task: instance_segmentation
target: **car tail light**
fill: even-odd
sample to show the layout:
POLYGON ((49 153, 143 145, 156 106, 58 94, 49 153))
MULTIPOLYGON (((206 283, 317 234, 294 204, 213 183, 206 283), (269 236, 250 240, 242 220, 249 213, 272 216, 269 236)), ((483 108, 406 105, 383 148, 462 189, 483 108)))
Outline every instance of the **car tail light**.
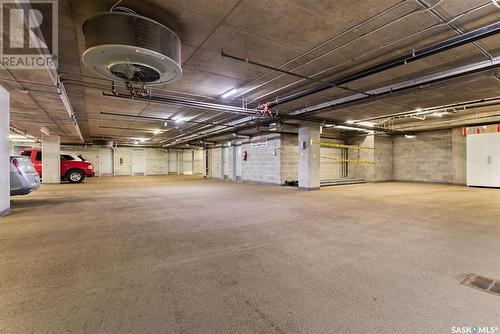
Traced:
POLYGON ((17 159, 13 159, 13 163, 19 173, 22 173, 23 169, 23 166, 21 164, 17 159))

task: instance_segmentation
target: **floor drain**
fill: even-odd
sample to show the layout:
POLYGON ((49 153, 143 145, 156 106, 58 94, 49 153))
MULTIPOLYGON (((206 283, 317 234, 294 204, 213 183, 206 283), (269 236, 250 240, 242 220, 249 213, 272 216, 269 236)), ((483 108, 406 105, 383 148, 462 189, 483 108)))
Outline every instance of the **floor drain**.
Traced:
POLYGON ((475 274, 469 274, 461 283, 462 284, 474 288, 484 291, 492 293, 496 295, 500 296, 500 281, 496 280, 489 279, 475 274))

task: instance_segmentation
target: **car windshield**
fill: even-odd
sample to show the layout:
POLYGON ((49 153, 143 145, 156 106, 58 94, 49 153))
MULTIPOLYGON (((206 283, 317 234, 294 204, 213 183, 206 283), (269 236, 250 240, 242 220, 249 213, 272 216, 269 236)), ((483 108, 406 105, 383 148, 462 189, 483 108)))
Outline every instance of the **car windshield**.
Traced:
POLYGON ((65 154, 61 154, 60 157, 61 160, 75 160, 75 158, 73 156, 65 154))

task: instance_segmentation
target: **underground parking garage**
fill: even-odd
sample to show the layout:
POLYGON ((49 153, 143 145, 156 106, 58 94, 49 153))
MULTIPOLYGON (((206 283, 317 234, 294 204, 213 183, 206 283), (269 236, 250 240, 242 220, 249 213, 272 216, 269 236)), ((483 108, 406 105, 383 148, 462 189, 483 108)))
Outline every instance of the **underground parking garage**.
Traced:
POLYGON ((361 1, 237 0, 148 1, 48 0, 1 3, 0 138, 0 333, 500 333, 500 1, 408 0, 361 1))

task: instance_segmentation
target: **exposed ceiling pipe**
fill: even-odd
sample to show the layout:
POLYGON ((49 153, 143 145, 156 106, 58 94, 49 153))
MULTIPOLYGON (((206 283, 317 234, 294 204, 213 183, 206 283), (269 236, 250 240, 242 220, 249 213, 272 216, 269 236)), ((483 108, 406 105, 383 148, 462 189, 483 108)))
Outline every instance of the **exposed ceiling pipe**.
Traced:
MULTIPOLYGON (((488 25, 449 39, 425 48, 416 49, 409 53, 391 60, 368 67, 356 72, 328 82, 331 84, 341 85, 384 71, 422 59, 430 56, 439 53, 494 35, 500 33, 500 21, 492 24, 488 25)), ((298 92, 275 100, 268 103, 269 108, 317 93, 332 88, 329 86, 321 86, 298 92)))
MULTIPOLYGON (((273 122, 276 122, 276 118, 269 118, 265 119, 260 119, 258 123, 254 120, 246 121, 236 125, 230 130, 222 129, 210 131, 205 133, 191 134, 179 139, 171 140, 166 144, 162 145, 165 147, 180 145, 191 141, 227 135, 229 134, 254 128, 258 125, 266 125, 273 122)), ((335 126, 342 126, 364 130, 382 132, 393 135, 394 134, 409 134, 409 132, 391 129, 375 126, 369 126, 361 124, 354 124, 328 119, 302 115, 298 115, 280 114, 279 119, 285 119, 324 124, 335 126)))
MULTIPOLYGON (((308 51, 297 56, 280 66, 278 68, 283 68, 297 60, 323 47, 352 32, 360 29, 365 25, 386 15, 409 2, 405 0, 403 0, 365 20, 345 30, 313 48, 308 51)), ((292 68, 294 70, 301 68, 330 54, 335 51, 349 44, 366 37, 369 35, 388 27, 393 24, 398 22, 413 15, 428 11, 430 9, 426 9, 413 11, 370 30, 360 35, 353 39, 319 55, 314 57, 302 64, 292 68)), ((278 76, 256 85, 253 85, 264 77, 274 72, 270 71, 249 82, 239 89, 240 93, 235 96, 240 96, 248 93, 284 76, 282 75, 278 76)), ((437 3, 433 6, 439 5, 443 0, 442 0, 437 3)))
POLYGON ((307 76, 302 75, 275 67, 257 62, 251 60, 247 58, 243 58, 225 53, 223 49, 221 49, 221 57, 225 57, 242 62, 243 62, 260 67, 283 73, 288 75, 298 77, 310 81, 334 88, 338 88, 370 96, 365 92, 354 89, 344 86, 335 84, 317 79, 307 76))
MULTIPOLYGON (((441 14, 436 10, 433 8, 436 6, 432 6, 425 0, 416 0, 423 8, 428 9, 431 14, 432 15, 439 20, 444 23, 457 33, 458 35, 462 35, 465 33, 460 29, 454 24, 449 21, 448 20, 445 16, 441 14)), ((479 51, 485 55, 487 59, 491 59, 492 55, 486 50, 481 46, 475 42, 471 42, 479 51)))
MULTIPOLYGON (((375 53, 390 46, 396 45, 402 42, 430 31, 439 27, 445 26, 468 15, 491 5, 489 1, 461 13, 445 23, 434 24, 407 35, 403 37, 380 45, 354 57, 347 60, 324 69, 309 76, 316 77, 325 74, 327 74, 338 68, 341 68, 375 53)), ((290 88, 305 81, 302 79, 285 85, 256 97, 248 102, 250 104, 256 101, 260 101, 266 97, 271 95, 275 95, 279 92, 290 88)), ((361 35, 354 39, 339 45, 322 55, 329 54, 339 50, 360 39, 368 34, 378 30, 377 28, 361 35)), ((282 77, 284 75, 280 75, 272 79, 268 80, 262 84, 257 85, 254 87, 258 88, 264 85, 282 77)), ((312 61, 308 61, 300 65, 291 69, 294 70, 301 68, 312 61)))
POLYGON ((368 91, 372 95, 368 97, 358 94, 340 98, 322 103, 312 106, 296 110, 293 114, 308 114, 320 112, 324 110, 355 103, 363 102, 369 99, 373 99, 392 94, 405 91, 416 88, 423 87, 436 83, 487 71, 500 67, 500 57, 496 57, 491 60, 487 60, 440 73, 430 75, 417 79, 415 79, 392 85, 375 89, 368 91))
POLYGON ((165 103, 169 104, 183 107, 187 107, 206 110, 211 110, 229 113, 233 114, 246 115, 251 115, 257 117, 262 116, 259 110, 220 104, 211 103, 186 99, 172 96, 165 97, 159 96, 133 96, 126 94, 115 92, 110 94, 110 93, 103 92, 104 96, 114 97, 147 102, 154 102, 165 103))
POLYGON ((500 97, 496 97, 492 98, 481 99, 477 100, 445 105, 427 108, 416 111, 415 110, 399 113, 381 116, 366 118, 357 121, 374 121, 390 119, 394 117, 410 117, 414 115, 423 115, 431 113, 438 111, 442 111, 457 108, 464 108, 460 110, 466 110, 472 108, 480 108, 489 106, 500 105, 500 97))
MULTIPOLYGON (((102 115, 118 116, 123 117, 133 118, 140 119, 151 120, 164 122, 175 123, 175 121, 171 119, 167 118, 156 117, 150 116, 136 115, 132 115, 120 113, 106 112, 101 112, 102 115)), ((219 126, 223 127, 232 128, 232 126, 223 123, 207 122, 203 121, 183 120, 182 123, 195 124, 207 125, 214 126, 219 126)))

